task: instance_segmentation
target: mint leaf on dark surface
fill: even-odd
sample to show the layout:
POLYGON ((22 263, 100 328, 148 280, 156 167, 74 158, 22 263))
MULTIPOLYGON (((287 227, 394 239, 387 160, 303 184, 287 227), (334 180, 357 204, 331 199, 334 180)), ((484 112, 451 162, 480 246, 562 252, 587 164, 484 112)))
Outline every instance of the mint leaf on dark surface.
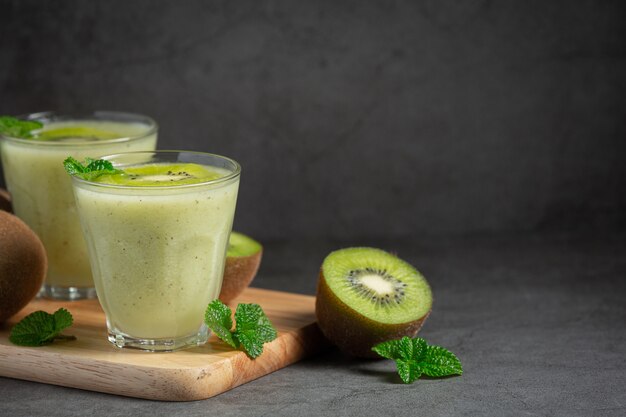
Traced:
POLYGON ((393 340, 383 342, 373 347, 372 350, 382 357, 388 359, 400 358, 401 352, 400 345, 399 341, 393 340))
POLYGON ((400 377, 405 384, 409 384, 413 382, 418 379, 422 375, 422 371, 420 367, 416 361, 408 360, 410 361, 400 360, 396 360, 396 366, 400 377))
POLYGON ((427 344, 425 340, 420 338, 410 339, 412 338, 404 337, 402 339, 389 341, 381 343, 373 347, 372 350, 385 358, 394 360, 399 359, 406 360, 418 358, 421 358, 426 349, 427 344))
POLYGON ((451 352, 444 348, 437 346, 428 346, 426 352, 420 365, 424 374, 431 377, 440 377, 452 375, 462 375, 463 371, 462 366, 458 358, 451 352))
POLYGON ((233 324, 231 316, 232 312, 230 308, 220 301, 216 299, 208 305, 205 315, 205 322, 210 329, 223 341, 235 349, 240 345, 234 340, 231 330, 233 324))
POLYGON ((10 334, 9 339, 12 343, 22 346, 40 346, 52 343, 55 340, 72 340, 76 338, 72 336, 65 336, 60 334, 64 329, 72 325, 73 319, 70 313, 66 310, 62 308, 52 314, 42 311, 36 311, 25 317, 14 326, 10 334))
POLYGON ((403 382, 408 383, 412 383, 423 374, 432 377, 441 377, 453 375, 462 375, 463 372, 461 363, 453 353, 444 348, 437 346, 429 346, 425 340, 421 338, 410 338, 405 336, 401 339, 384 342, 373 347, 372 350, 385 358, 395 360, 398 372, 403 382))

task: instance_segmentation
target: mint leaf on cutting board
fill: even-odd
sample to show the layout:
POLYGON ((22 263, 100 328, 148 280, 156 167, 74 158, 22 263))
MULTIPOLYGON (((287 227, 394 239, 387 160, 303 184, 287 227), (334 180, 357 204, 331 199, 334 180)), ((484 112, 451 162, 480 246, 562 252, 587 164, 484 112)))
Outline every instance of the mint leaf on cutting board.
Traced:
POLYGON ((36 311, 25 317, 13 327, 8 340, 17 345, 34 347, 49 344, 56 340, 75 340, 74 336, 60 335, 61 331, 71 326, 73 322, 72 316, 66 309, 62 308, 52 314, 42 311, 36 311))
POLYGON ((258 304, 238 304, 235 315, 236 325, 236 329, 234 335, 241 343, 249 356, 256 359, 263 351, 263 344, 274 340, 277 336, 277 332, 266 315, 258 304))
POLYGON ((239 345, 233 337, 231 330, 233 323, 231 317, 232 312, 230 308, 220 301, 216 299, 208 305, 205 315, 205 322, 210 329, 223 341, 232 347, 236 349, 239 345))
POLYGON ((232 312, 230 308, 220 301, 216 299, 208 305, 205 315, 205 322, 210 329, 223 341, 234 348, 241 348, 253 359, 261 355, 263 351, 263 347, 264 343, 274 340, 277 336, 277 332, 266 315, 258 304, 238 304, 235 314, 236 327, 234 331, 231 330, 233 325, 231 317, 232 312))

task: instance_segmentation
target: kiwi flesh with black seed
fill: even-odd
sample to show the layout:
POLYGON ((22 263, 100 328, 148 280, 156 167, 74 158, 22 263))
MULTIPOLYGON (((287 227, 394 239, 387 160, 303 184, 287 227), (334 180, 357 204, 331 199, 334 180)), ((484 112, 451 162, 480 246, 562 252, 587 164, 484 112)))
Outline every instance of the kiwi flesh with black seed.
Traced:
POLYGON ((45 250, 38 236, 19 218, 5 211, 0 211, 0 324, 19 311, 34 298, 41 286, 47 271, 47 259, 45 250))
POLYGON ((229 303, 248 287, 256 275, 260 265, 263 251, 263 247, 260 243, 246 235, 233 231, 230 235, 222 287, 219 298, 223 303, 229 303))
POLYGON ((432 293, 428 282, 414 267, 397 257, 380 249, 358 247, 338 250, 329 254, 323 262, 318 280, 316 304, 316 314, 319 326, 325 336, 347 354, 358 357, 371 358, 379 357, 370 349, 376 344, 405 336, 414 337, 417 333, 430 313, 432 306, 432 293))

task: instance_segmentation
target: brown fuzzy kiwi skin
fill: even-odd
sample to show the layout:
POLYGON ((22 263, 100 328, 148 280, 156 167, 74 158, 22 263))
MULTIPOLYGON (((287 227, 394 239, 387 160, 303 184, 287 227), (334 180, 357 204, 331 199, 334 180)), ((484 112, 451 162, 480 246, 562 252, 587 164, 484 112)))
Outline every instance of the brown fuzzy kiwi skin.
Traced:
POLYGON ((12 213, 12 203, 11 196, 8 192, 7 190, 0 188, 0 210, 12 213))
POLYGON ((47 270, 47 258, 45 250, 39 238, 22 220, 7 212, 0 211, 0 324, 19 311, 34 298, 43 283, 47 270))
POLYGON ((413 337, 417 334, 429 314, 430 310, 421 318, 412 322, 396 324, 387 324, 374 321, 360 314, 341 301, 330 289, 325 279, 322 271, 320 271, 317 289, 316 306, 316 314, 319 327, 324 335, 344 352, 354 357, 369 358, 382 358, 370 349, 377 344, 386 341, 400 338, 404 336, 413 337))
POLYGON ((227 257, 221 291, 219 297, 221 301, 227 304, 243 292, 248 287, 255 277, 258 271, 261 262, 263 250, 249 256, 235 257, 227 257))

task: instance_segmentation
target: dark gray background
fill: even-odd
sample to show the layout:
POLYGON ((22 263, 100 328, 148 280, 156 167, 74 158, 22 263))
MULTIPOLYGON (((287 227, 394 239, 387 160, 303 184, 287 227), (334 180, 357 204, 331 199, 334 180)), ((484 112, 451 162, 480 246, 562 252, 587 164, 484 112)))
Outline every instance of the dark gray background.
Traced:
POLYGON ((393 250, 420 269, 430 281, 435 298, 433 311, 420 334, 430 342, 450 348, 463 361, 464 376, 440 380, 421 380, 410 386, 400 384, 390 361, 373 362, 349 360, 334 349, 209 400, 185 404, 144 401, 0 377, 0 410, 16 416, 53 415, 229 415, 444 416, 623 416, 626 403, 626 278, 626 7, 623 2, 561 1, 308 1, 62 1, 0 0, 0 115, 46 110, 81 111, 104 109, 145 113, 161 124, 160 148, 181 148, 222 153, 239 160, 244 167, 236 227, 265 243, 264 260, 253 285, 314 295, 320 262, 329 251, 348 244, 366 244, 393 250))
POLYGON ((207 151, 229 155, 244 165, 236 227, 262 240, 313 238, 352 239, 414 237, 481 232, 567 230, 609 230, 626 227, 626 94, 626 15, 620 2, 564 1, 536 2, 446 1, 317 1, 311 2, 155 1, 15 1, 0 1, 0 113, 16 114, 44 110, 79 111, 102 109, 138 112, 153 116, 161 125, 159 147, 207 151))

